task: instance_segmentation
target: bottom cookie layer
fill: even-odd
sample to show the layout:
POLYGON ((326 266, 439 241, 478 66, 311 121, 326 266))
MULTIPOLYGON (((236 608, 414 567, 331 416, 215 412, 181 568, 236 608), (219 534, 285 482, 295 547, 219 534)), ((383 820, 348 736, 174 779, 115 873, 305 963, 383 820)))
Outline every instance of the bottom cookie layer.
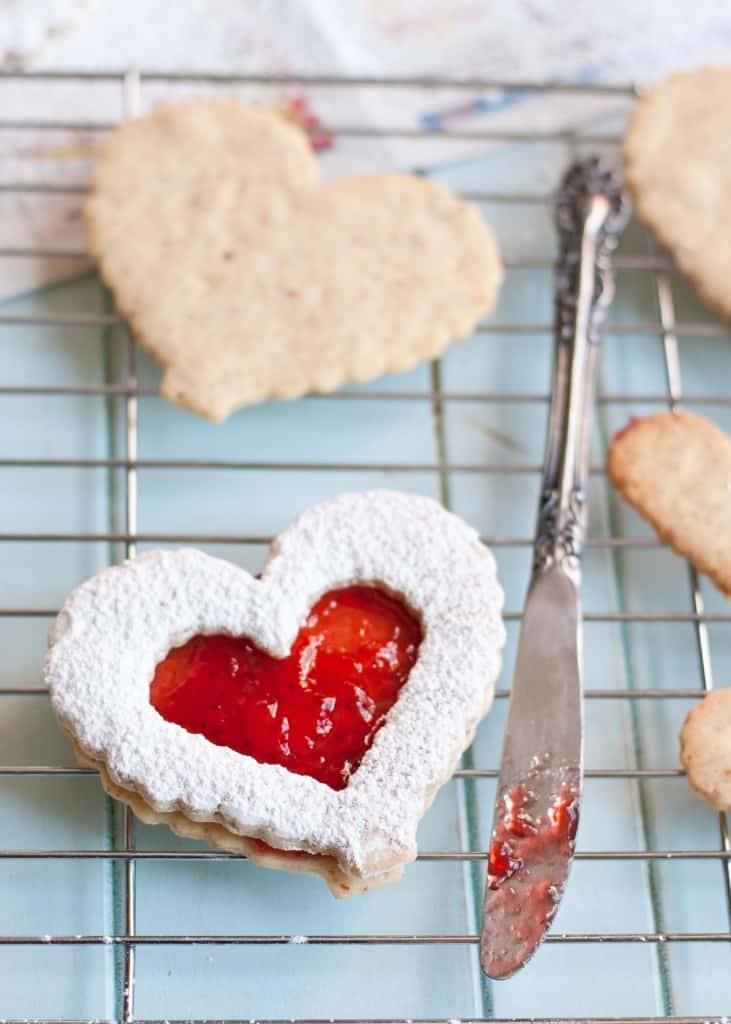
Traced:
MULTIPOLYGON (((178 811, 159 811, 150 806, 138 793, 122 786, 111 778, 104 763, 93 758, 80 747, 68 730, 64 728, 80 766, 97 770, 104 790, 111 796, 129 806, 138 818, 148 824, 165 824, 175 833, 185 838, 205 840, 216 849, 246 857, 262 867, 320 875, 336 898, 344 898, 378 890, 399 880, 403 875, 405 867, 416 854, 415 848, 411 858, 367 878, 343 872, 335 857, 295 850, 280 850, 257 838, 234 833, 217 822, 195 821, 178 811)), ((428 793, 424 810, 429 808, 440 787, 451 778, 458 765, 463 752, 472 744, 478 723, 490 708, 494 693, 490 686, 479 717, 466 732, 464 744, 445 777, 428 793)))
POLYGON ((140 795, 117 784, 110 777, 103 763, 93 760, 73 742, 75 756, 81 766, 98 770, 103 788, 110 796, 128 805, 139 819, 148 824, 165 824, 175 833, 185 838, 205 840, 212 846, 223 851, 244 856, 262 867, 320 875, 335 897, 343 898, 377 890, 400 879, 404 871, 404 864, 376 876, 366 879, 343 872, 333 857, 300 851, 279 850, 258 839, 234 834, 218 823, 193 821, 180 812, 159 812, 146 803, 140 795))
MULTIPOLYGON (((72 745, 76 759, 81 766, 98 771, 103 788, 111 796, 129 806, 138 818, 147 824, 165 824, 175 833, 185 838, 205 840, 212 846, 225 852, 244 856, 263 867, 300 873, 318 874, 336 898, 344 898, 378 890, 399 880, 403 875, 407 860, 367 878, 344 872, 334 857, 302 851, 280 850, 257 838, 235 834, 218 822, 196 822, 180 812, 156 811, 137 793, 124 787, 112 780, 104 764, 88 755, 77 743, 68 730, 64 729, 72 745)), ((463 748, 451 766, 447 775, 429 794, 425 804, 425 811, 429 808, 438 790, 453 774, 463 753, 472 743, 479 720, 486 714, 492 702, 493 692, 491 687, 487 694, 480 717, 467 732, 463 748)))

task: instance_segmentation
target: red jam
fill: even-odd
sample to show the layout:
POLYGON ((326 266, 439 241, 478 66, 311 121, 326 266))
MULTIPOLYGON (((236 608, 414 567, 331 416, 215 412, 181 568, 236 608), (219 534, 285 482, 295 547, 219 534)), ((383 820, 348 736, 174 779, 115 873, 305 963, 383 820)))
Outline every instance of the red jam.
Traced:
POLYGON ((345 788, 379 730, 417 658, 422 633, 416 616, 399 601, 373 586, 354 586, 326 593, 312 609, 288 656, 277 660, 256 647, 250 640, 222 635, 198 636, 172 651, 158 664, 150 689, 150 701, 162 717, 217 744, 251 756, 262 763, 282 765, 296 774, 308 775, 338 791, 345 788))
POLYGON ((283 111, 285 117, 301 127, 307 134, 312 148, 316 151, 326 150, 332 146, 333 142, 332 133, 324 127, 322 121, 312 110, 304 94, 291 99, 283 111))
POLYGON ((490 891, 485 902, 485 914, 490 915, 501 941, 493 941, 485 968, 492 978, 507 977, 533 952, 554 916, 565 884, 568 859, 573 852, 578 825, 578 799, 575 787, 564 786, 545 815, 536 816, 532 811, 534 796, 526 786, 517 786, 503 797, 505 813, 494 831, 489 853, 487 885, 490 891))
POLYGON ((527 863, 535 865, 552 859, 557 855, 568 855, 572 853, 578 826, 578 807, 576 797, 567 792, 561 793, 551 807, 546 817, 535 820, 530 813, 530 795, 525 787, 519 786, 510 791, 505 798, 506 812, 494 834, 489 853, 488 886, 495 891, 527 863))

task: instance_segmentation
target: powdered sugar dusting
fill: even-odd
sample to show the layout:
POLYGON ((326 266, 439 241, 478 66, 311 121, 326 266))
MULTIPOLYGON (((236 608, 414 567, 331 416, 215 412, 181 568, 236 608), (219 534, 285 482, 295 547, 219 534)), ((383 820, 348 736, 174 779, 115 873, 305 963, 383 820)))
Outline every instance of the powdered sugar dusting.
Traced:
POLYGON ((152 552, 98 574, 70 594, 53 627, 45 671, 55 714, 87 755, 105 764, 112 781, 139 794, 157 812, 179 811, 195 821, 218 822, 232 832, 261 839, 281 849, 298 849, 335 856, 341 869, 368 879, 416 856, 416 827, 436 788, 447 779, 490 700, 503 646, 502 595, 491 554, 480 544, 476 532, 432 500, 383 490, 342 496, 306 511, 276 540, 260 580, 234 565, 190 549, 152 552), (374 583, 401 597, 420 617, 424 634, 417 662, 373 744, 345 789, 337 792, 319 782, 213 744, 164 719, 150 706, 149 689, 155 667, 170 649, 198 634, 246 635, 273 656, 286 655, 314 602, 328 590, 355 583, 374 583))

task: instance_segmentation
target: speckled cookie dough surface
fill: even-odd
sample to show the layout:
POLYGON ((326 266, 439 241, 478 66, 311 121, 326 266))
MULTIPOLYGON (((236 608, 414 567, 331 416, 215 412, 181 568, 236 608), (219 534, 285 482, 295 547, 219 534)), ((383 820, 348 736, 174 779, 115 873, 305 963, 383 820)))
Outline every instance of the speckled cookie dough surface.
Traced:
POLYGON ((698 570, 708 575, 720 590, 731 596, 731 439, 706 418, 684 411, 664 412, 633 421, 627 428, 615 436, 608 453, 608 472, 611 482, 655 529, 662 540, 672 545, 676 552, 691 560, 698 570))
POLYGON ((319 185, 317 164, 301 131, 273 113, 255 110, 235 101, 195 101, 160 107, 149 116, 121 125, 106 142, 95 171, 86 211, 91 251, 136 337, 165 367, 161 393, 170 400, 213 420, 222 420, 238 407, 272 398, 290 398, 312 391, 327 392, 348 381, 360 381, 438 356, 449 342, 469 334, 495 301, 502 274, 497 242, 476 207, 459 199, 442 184, 407 175, 367 175, 319 185))
POLYGON ((693 788, 718 811, 731 811, 731 688, 713 690, 689 712, 681 732, 681 758, 693 788))
POLYGON ((637 215, 650 226, 706 301, 727 316, 731 316, 731 241, 728 226, 731 216, 731 67, 705 67, 675 74, 641 96, 631 117, 624 144, 626 179, 633 192, 637 215))

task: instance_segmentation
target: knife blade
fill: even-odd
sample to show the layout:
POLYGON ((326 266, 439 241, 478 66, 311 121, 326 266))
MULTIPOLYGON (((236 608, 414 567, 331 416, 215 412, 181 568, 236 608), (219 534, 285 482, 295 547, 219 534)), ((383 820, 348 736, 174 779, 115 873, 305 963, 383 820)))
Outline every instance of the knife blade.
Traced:
POLYGON ((583 755, 582 689, 581 556, 584 538, 592 414, 600 331, 613 291, 611 256, 629 214, 629 201, 612 174, 594 156, 571 165, 556 196, 555 212, 560 244, 556 276, 554 370, 543 479, 534 547, 534 563, 522 618, 491 835, 480 947, 481 967, 493 979, 509 978, 534 954, 556 915, 572 862, 579 817, 583 755))

